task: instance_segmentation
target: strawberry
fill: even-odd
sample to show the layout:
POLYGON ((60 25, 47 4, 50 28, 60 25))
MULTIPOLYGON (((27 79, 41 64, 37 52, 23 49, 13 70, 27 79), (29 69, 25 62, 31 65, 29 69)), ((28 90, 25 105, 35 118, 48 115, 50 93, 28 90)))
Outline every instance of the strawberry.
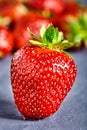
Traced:
POLYGON ((6 57, 8 55, 12 52, 13 48, 13 36, 9 29, 3 26, 0 26, 0 58, 6 57))
POLYGON ((70 41, 70 42, 74 42, 75 44, 75 46, 69 49, 72 50, 77 50, 85 48, 83 47, 87 48, 87 23, 86 25, 87 19, 87 11, 85 6, 80 6, 82 5, 77 3, 79 2, 73 0, 71 1, 69 1, 65 2, 65 7, 63 13, 57 16, 57 15, 52 18, 52 22, 54 26, 58 26, 59 30, 63 32, 64 33, 64 37, 70 41))
POLYGON ((28 45, 18 50, 14 55, 11 62, 11 81, 14 98, 16 105, 18 109, 25 118, 30 118, 39 119, 47 117, 51 115, 57 111, 65 97, 71 89, 76 77, 77 72, 76 65, 72 57, 63 50, 63 49, 67 49, 69 47, 73 46, 73 43, 68 43, 68 41, 63 39, 63 33, 58 31, 58 28, 54 28, 53 25, 50 24, 47 28, 43 25, 40 31, 41 37, 39 37, 34 34, 28 29, 30 34, 37 40, 33 41, 35 40, 30 40, 31 45, 33 46, 28 46, 28 45))
POLYGON ((62 12, 64 8, 64 2, 60 0, 26 0, 25 2, 28 7, 30 8, 30 7, 34 9, 38 10, 42 11, 40 10, 45 11, 51 11, 53 13, 57 13, 57 14, 62 12))
POLYGON ((64 8, 62 12, 63 13, 58 14, 60 15, 55 15, 52 17, 51 17, 53 25, 56 27, 58 27, 60 31, 63 31, 64 35, 68 32, 67 27, 66 29, 66 25, 69 25, 68 20, 70 16, 73 17, 77 18, 78 15, 81 10, 82 10, 77 1, 73 0, 68 0, 64 2, 64 8))
POLYGON ((15 0, 8 1, 10 0, 2 0, 4 1, 0 1, 0 16, 8 18, 6 19, 7 23, 11 24, 8 26, 12 26, 11 27, 12 30, 15 24, 15 21, 16 23, 18 19, 22 16, 28 13, 28 11, 27 7, 26 7, 21 3, 16 0, 14 1, 15 0))
POLYGON ((39 32, 42 25, 44 24, 48 25, 50 22, 50 20, 48 20, 42 17, 38 14, 33 13, 35 12, 31 12, 21 17, 18 21, 14 28, 14 33, 13 31, 14 36, 15 48, 16 50, 21 48, 22 47, 27 44, 29 44, 28 41, 29 40, 33 38, 28 34, 27 28, 28 26, 31 30, 33 32, 37 35, 39 36, 40 35, 39 32))
POLYGON ((16 21, 22 16, 28 13, 28 10, 23 4, 19 3, 14 4, 16 5, 12 5, 11 9, 9 10, 7 15, 12 19, 10 20, 16 21))
POLYGON ((77 16, 81 8, 79 2, 75 0, 68 0, 65 2, 65 6, 64 11, 63 13, 67 15, 71 15, 75 17, 77 16))

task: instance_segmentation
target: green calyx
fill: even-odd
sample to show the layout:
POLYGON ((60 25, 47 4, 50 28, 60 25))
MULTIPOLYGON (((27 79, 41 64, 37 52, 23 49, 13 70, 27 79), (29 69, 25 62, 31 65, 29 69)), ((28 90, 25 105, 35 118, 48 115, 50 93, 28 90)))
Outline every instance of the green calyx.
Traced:
POLYGON ((28 31, 33 38, 37 40, 29 40, 30 43, 37 46, 46 48, 55 50, 60 51, 65 50, 63 49, 67 49, 75 45, 73 44, 75 43, 69 43, 68 40, 64 40, 63 33, 59 31, 57 27, 56 28, 51 24, 49 24, 47 28, 45 27, 47 26, 43 25, 40 30, 40 37, 37 36, 30 31, 28 27, 28 31))
POLYGON ((72 17, 69 18, 69 23, 68 27, 70 31, 71 32, 67 35, 67 39, 69 39, 69 41, 73 42, 77 45, 75 46, 79 46, 83 41, 86 47, 87 45, 87 13, 82 13, 80 14, 79 15, 76 19, 72 17))

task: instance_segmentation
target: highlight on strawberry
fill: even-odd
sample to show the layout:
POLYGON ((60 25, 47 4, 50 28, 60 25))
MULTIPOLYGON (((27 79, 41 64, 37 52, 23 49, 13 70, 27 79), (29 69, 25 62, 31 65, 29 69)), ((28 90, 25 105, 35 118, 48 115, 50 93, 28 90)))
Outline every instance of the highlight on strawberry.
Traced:
POLYGON ((77 73, 77 68, 73 58, 66 51, 65 53, 65 49, 69 48, 75 45, 73 44, 75 43, 70 43, 66 40, 64 40, 63 35, 63 33, 61 32, 51 24, 49 24, 46 28, 44 24, 40 31, 40 37, 37 36, 31 32, 29 28, 28 29, 28 30, 30 34, 35 40, 30 40, 29 43, 33 44, 30 46, 26 46, 16 51, 11 61, 11 82, 14 99, 16 105, 18 109, 25 119, 29 119, 31 118, 36 119, 40 119, 45 118, 52 115, 53 114, 58 110, 66 96, 71 89, 75 81, 77 73))

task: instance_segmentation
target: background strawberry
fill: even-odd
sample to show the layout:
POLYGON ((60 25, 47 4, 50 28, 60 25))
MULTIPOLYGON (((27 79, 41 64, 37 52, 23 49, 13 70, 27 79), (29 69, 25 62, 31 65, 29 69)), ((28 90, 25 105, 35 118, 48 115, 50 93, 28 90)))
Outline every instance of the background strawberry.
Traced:
POLYGON ((61 0, 27 0, 29 1, 25 1, 25 4, 30 8, 34 9, 35 11, 35 9, 41 11, 41 10, 44 11, 50 11, 54 13, 58 13, 57 14, 62 12, 64 8, 64 2, 61 0))
POLYGON ((6 22, 9 23, 9 28, 12 29, 13 29, 15 25, 15 21, 16 23, 18 19, 22 16, 28 13, 29 10, 26 8, 28 7, 26 7, 21 3, 16 0, 15 1, 13 0, 9 1, 11 0, 3 0, 1 1, 0 2, 0 16, 7 18, 5 22, 6 24, 6 22))
MULTIPOLYGON (((16 50, 22 47, 26 44, 27 44, 29 39, 32 39, 32 37, 28 35, 28 34, 26 30, 27 26, 30 28, 32 32, 33 32, 39 36, 39 32, 40 28, 44 23, 48 25, 49 22, 53 24, 54 26, 60 28, 58 29, 64 33, 64 37, 71 41, 69 36, 68 35, 70 32, 73 36, 72 32, 73 33, 70 27, 72 23, 69 19, 71 17, 73 17, 73 19, 71 20, 78 19, 80 13, 87 12, 86 7, 86 6, 81 4, 77 1, 73 0, 66 0, 68 1, 60 0, 23 0, 10 0, 12 1, 6 0, 1 0, 0 3, 0 25, 4 25, 9 27, 8 28, 14 33, 14 39, 15 47, 14 47, 16 50), (68 28, 65 26, 70 25, 68 28)), ((85 42, 80 42, 80 44, 76 46, 75 50, 76 49, 80 49, 78 48, 86 47, 86 41, 84 45, 83 43, 85 42)))
POLYGON ((41 26, 44 24, 47 26, 50 22, 51 21, 44 18, 38 14, 34 12, 31 12, 23 16, 18 20, 16 25, 15 25, 13 33, 14 35, 15 48, 16 50, 19 49, 25 45, 29 44, 28 40, 29 41, 30 39, 34 39, 28 34, 27 27, 29 27, 30 28, 32 32, 33 32, 37 35, 40 36, 40 34, 39 34, 41 26))
POLYGON ((68 0, 64 2, 63 0, 64 4, 64 7, 62 12, 57 15, 55 15, 51 17, 53 25, 56 27, 58 27, 60 31, 63 31, 64 35, 65 36, 68 31, 68 28, 67 30, 66 25, 69 25, 68 20, 70 16, 76 18, 77 18, 77 17, 81 10, 82 12, 82 9, 81 8, 77 1, 73 0, 68 0))
POLYGON ((67 48, 73 46, 73 43, 68 43, 68 41, 63 39, 63 34, 57 30, 59 28, 55 28, 51 25, 50 24, 47 28, 43 26, 40 31, 41 37, 39 37, 34 34, 29 30, 30 34, 35 38, 39 40, 30 40, 31 44, 33 44, 33 46, 26 46, 17 51, 14 55, 11 62, 11 81, 14 97, 15 102, 19 110, 25 118, 32 118, 37 119, 44 118, 51 115, 55 112, 56 112, 59 107, 67 94, 71 88, 74 82, 76 75, 76 66, 71 56, 64 51, 62 50, 67 48))
POLYGON ((85 47, 86 49, 87 45, 86 39, 87 35, 86 37, 87 27, 86 25, 87 21, 87 11, 86 6, 82 5, 76 1, 72 0, 70 1, 66 1, 65 4, 63 12, 58 15, 53 16, 51 19, 54 26, 60 28, 58 29, 64 33, 64 37, 67 39, 71 42, 75 42, 76 45, 73 47, 69 49, 72 50, 70 49, 74 50, 78 50, 81 49, 85 47))
POLYGON ((1 26, 0 27, 0 58, 6 57, 8 55, 12 52, 14 44, 13 41, 13 36, 9 29, 5 27, 1 26))

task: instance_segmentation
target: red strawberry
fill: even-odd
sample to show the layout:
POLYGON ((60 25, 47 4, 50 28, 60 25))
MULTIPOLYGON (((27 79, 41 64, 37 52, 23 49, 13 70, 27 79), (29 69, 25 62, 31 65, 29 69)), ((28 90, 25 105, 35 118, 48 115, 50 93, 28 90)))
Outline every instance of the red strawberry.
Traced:
POLYGON ((64 14, 69 15, 75 16, 75 18, 78 14, 80 10, 80 4, 77 4, 79 3, 75 0, 69 0, 65 2, 64 14))
POLYGON ((71 1, 69 1, 65 2, 65 6, 64 11, 63 13, 57 16, 57 15, 53 17, 52 16, 52 21, 53 25, 59 28, 59 30, 63 32, 64 33, 64 37, 70 41, 70 42, 74 42, 75 44, 75 46, 69 49, 76 50, 83 49, 84 47, 87 48, 87 29, 86 25, 87 21, 87 14, 86 7, 84 6, 80 6, 82 5, 77 3, 79 2, 73 0, 71 1))
POLYGON ((22 4, 20 3, 16 3, 18 4, 13 5, 9 11, 8 12, 8 16, 15 22, 16 21, 22 16, 28 13, 28 9, 22 4))
POLYGON ((76 77, 77 72, 75 63, 71 56, 64 51, 62 50, 72 46, 74 44, 69 44, 68 41, 64 40, 63 37, 62 33, 58 31, 58 29, 53 27, 52 25, 48 25, 47 29, 43 26, 40 31, 41 36, 40 38, 35 35, 31 32, 29 31, 31 35, 35 38, 39 40, 40 41, 36 41, 30 40, 30 42, 35 45, 30 47, 27 45, 28 46, 22 48, 15 53, 11 62, 11 81, 15 102, 17 106, 17 107, 22 114, 25 118, 32 118, 37 119, 44 118, 51 115, 55 112, 57 111, 65 97, 70 90, 73 84, 76 77))
POLYGON ((0 58, 2 58, 8 55, 12 52, 13 48, 13 36, 9 29, 5 27, 1 26, 0 27, 0 58))
MULTIPOLYGON (((10 1, 8 0, 4 0, 0 2, 0 16, 2 16, 6 17, 9 21, 9 22, 11 25, 12 30, 14 26, 16 21, 22 16, 28 13, 28 11, 27 7, 26 7, 22 4, 16 0, 14 1, 15 0, 10 1)), ((6 21, 8 22, 7 19, 6 21)))
POLYGON ((65 1, 64 4, 65 5, 64 8, 63 12, 58 15, 56 15, 52 17, 51 17, 53 25, 59 28, 60 31, 63 31, 64 35, 68 32, 68 28, 67 30, 66 25, 69 25, 68 20, 70 16, 73 17, 77 17, 79 13, 81 10, 81 8, 79 6, 77 1, 71 0, 67 0, 69 1, 65 1))
POLYGON ((41 10, 45 10, 50 11, 54 13, 61 13, 63 11, 64 7, 64 2, 61 0, 30 0, 26 2, 28 3, 27 4, 28 6, 34 8, 32 9, 41 10))
POLYGON ((40 35, 39 32, 42 25, 44 24, 48 25, 50 22, 51 21, 47 20, 39 15, 32 12, 33 13, 30 13, 26 15, 25 15, 22 17, 20 19, 17 23, 14 29, 14 36, 15 46, 16 50, 21 48, 22 47, 27 44, 28 44, 30 43, 28 41, 33 38, 28 34, 27 28, 28 26, 31 30, 33 32, 37 35, 39 36, 40 35))

